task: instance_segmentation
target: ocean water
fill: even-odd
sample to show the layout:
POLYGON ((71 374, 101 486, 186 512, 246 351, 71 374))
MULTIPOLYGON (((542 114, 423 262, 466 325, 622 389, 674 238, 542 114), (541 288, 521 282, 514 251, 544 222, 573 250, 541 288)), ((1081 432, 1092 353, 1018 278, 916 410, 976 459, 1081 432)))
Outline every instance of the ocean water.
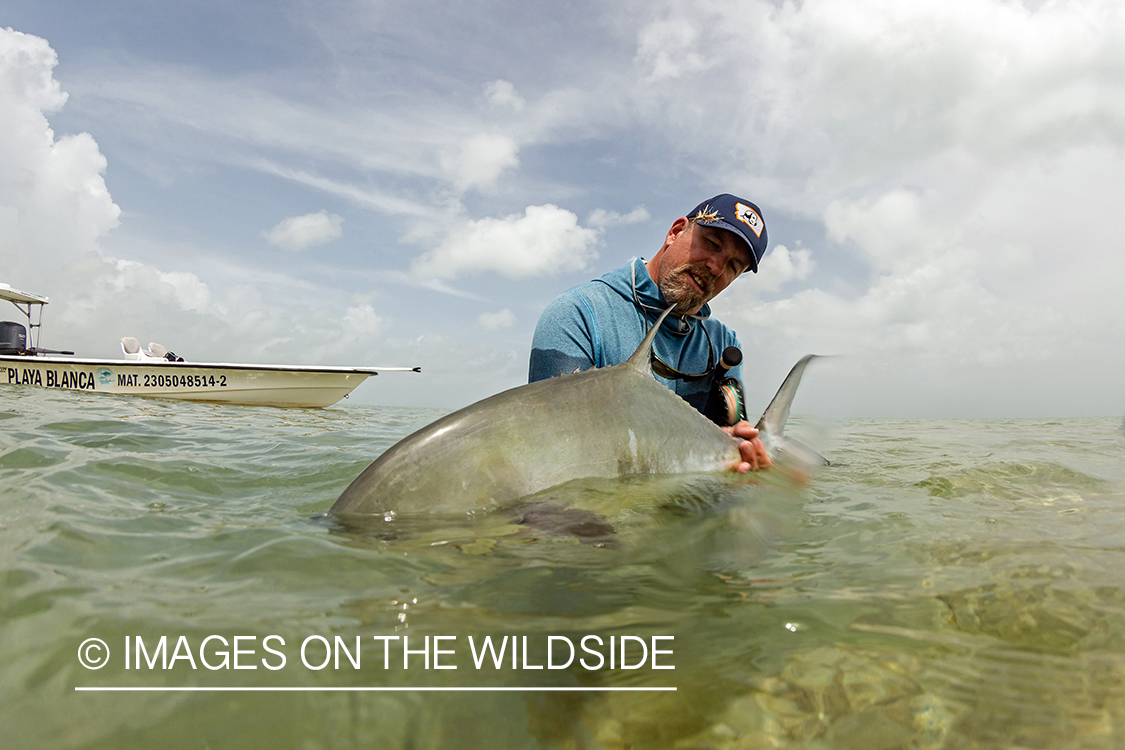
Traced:
POLYGON ((833 463, 804 478, 776 471, 744 481, 702 476, 577 483, 543 495, 537 508, 571 508, 544 525, 527 508, 459 517, 392 515, 355 528, 323 515, 346 485, 379 453, 441 411, 344 405, 324 410, 221 407, 11 388, 0 391, 0 734, 3 748, 761 748, 1113 748, 1125 746, 1125 439, 1120 418, 1040 420, 855 420, 825 428, 797 418, 790 430, 821 447, 833 463), (507 648, 499 664, 480 650, 485 637, 507 648))

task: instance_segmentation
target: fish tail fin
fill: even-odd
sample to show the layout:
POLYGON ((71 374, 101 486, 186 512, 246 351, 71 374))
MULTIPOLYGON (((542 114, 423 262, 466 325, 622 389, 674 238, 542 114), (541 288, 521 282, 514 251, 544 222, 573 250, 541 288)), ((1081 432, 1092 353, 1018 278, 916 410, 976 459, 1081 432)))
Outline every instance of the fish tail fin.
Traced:
POLYGON ((652 345, 661 325, 673 308, 670 306, 660 315, 655 324, 651 327, 633 355, 628 359, 628 364, 640 372, 652 375, 651 356, 652 345))

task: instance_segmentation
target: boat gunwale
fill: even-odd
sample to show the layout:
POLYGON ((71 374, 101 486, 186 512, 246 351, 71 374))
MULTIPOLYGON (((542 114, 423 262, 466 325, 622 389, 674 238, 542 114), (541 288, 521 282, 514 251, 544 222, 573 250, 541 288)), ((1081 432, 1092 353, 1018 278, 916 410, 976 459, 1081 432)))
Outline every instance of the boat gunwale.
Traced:
POLYGON ((158 360, 122 360, 68 357, 50 357, 31 355, 0 355, 0 362, 27 364, 74 365, 129 367, 217 369, 229 370, 341 374, 354 374, 377 375, 381 372, 401 371, 406 372, 421 372, 421 367, 360 367, 317 365, 291 365, 259 364, 162 361, 158 360))

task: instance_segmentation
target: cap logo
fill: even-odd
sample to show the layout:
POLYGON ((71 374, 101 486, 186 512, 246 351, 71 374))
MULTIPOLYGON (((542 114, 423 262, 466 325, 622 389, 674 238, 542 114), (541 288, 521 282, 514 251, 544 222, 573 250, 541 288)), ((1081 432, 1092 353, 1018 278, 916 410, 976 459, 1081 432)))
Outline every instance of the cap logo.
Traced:
POLYGON ((764 228, 764 223, 760 216, 752 207, 737 201, 735 207, 736 218, 748 226, 753 232, 759 239, 764 228))

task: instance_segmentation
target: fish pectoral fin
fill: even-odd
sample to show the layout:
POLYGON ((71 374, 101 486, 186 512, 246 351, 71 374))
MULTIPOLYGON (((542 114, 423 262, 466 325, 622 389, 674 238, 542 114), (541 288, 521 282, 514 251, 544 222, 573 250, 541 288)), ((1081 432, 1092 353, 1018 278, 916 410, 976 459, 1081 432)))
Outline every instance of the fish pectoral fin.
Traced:
POLYGON ((617 531, 604 516, 586 509, 563 506, 547 502, 531 502, 516 508, 516 523, 553 535, 562 536, 572 536, 587 544, 598 544, 612 541, 617 531))
POLYGON ((779 454, 783 454, 791 457, 799 461, 802 465, 811 467, 816 466, 827 466, 832 464, 825 457, 812 448, 791 437, 785 437, 780 442, 779 454))

